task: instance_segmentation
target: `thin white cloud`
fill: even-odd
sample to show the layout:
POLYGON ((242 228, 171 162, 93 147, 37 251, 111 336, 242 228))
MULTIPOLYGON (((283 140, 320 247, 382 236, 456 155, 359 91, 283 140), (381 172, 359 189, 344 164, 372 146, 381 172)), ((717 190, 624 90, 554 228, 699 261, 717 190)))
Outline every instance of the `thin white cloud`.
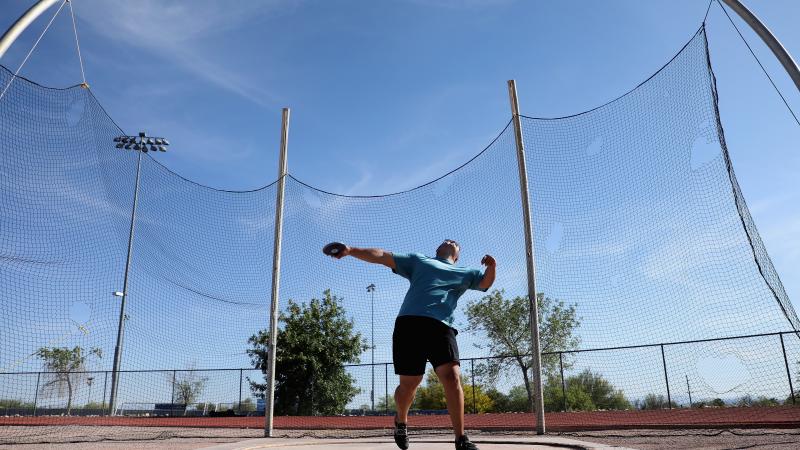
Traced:
POLYGON ((407 1, 425 6, 433 7, 458 9, 467 8, 488 8, 509 5, 515 2, 517 0, 409 0, 407 1))
POLYGON ((261 105, 274 103, 275 97, 259 83, 217 60, 208 50, 208 45, 228 31, 246 27, 255 19, 262 17, 276 10, 278 6, 286 3, 279 0, 256 2, 236 2, 233 7, 230 2, 207 0, 197 0, 190 2, 168 2, 152 0, 122 1, 86 0, 76 7, 76 15, 101 35, 130 47, 140 49, 180 67, 200 79, 261 105))

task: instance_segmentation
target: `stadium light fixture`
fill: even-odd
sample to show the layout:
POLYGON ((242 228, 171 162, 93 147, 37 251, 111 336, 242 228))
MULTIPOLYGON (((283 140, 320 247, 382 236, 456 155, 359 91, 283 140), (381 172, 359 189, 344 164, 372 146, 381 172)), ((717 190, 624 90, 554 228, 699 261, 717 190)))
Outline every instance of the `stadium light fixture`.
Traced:
POLYGON ((136 136, 129 136, 125 135, 114 137, 113 140, 117 149, 123 149, 140 151, 144 153, 151 152, 166 152, 170 142, 165 138, 161 137, 155 137, 147 136, 145 132, 141 132, 136 136))

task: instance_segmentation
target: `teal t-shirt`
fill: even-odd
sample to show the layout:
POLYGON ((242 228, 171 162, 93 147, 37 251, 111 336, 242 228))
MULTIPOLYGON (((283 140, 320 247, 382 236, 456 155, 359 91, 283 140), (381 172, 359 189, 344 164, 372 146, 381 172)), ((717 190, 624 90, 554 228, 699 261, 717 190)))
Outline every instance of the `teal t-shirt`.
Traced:
POLYGON ((393 255, 396 267, 393 271, 410 281, 410 286, 397 316, 417 316, 430 317, 441 321, 452 328, 454 320, 454 312, 459 298, 468 289, 487 291, 478 287, 483 278, 483 273, 479 270, 456 266, 445 260, 425 256, 417 253, 403 254, 398 253, 393 255))

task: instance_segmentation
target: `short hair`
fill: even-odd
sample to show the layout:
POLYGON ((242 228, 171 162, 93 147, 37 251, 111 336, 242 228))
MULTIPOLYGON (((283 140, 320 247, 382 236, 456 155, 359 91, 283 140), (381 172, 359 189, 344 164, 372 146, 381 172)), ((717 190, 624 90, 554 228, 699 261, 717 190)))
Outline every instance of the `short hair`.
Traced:
POLYGON ((455 245, 460 251, 460 245, 457 241, 450 239, 446 239, 442 242, 444 243, 448 243, 449 242, 455 244, 455 245))

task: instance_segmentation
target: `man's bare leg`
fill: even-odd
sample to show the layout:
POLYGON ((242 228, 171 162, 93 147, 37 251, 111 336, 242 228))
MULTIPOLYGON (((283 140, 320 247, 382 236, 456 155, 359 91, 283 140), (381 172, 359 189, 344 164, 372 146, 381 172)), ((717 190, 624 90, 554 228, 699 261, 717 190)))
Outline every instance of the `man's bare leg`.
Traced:
POLYGON ((464 395, 460 380, 460 365, 456 362, 451 362, 442 364, 435 368, 435 371, 444 388, 448 410, 453 427, 453 431, 457 440, 464 434, 464 395))
POLYGON ((396 409, 397 411, 395 420, 399 423, 407 423, 407 415, 414 398, 417 388, 422 381, 424 375, 414 376, 399 375, 400 383, 396 389, 395 396, 396 409))

